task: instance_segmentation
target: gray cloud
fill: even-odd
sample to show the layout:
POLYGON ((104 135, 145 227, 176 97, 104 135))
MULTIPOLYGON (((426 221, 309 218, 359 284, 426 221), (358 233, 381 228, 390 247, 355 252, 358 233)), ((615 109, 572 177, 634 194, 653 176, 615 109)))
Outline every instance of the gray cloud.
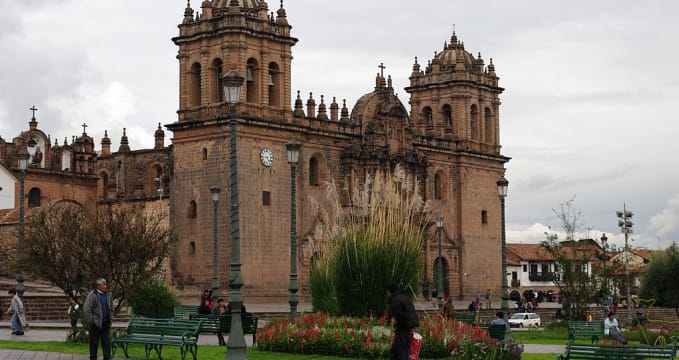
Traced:
MULTIPOLYGON (((576 194, 590 227, 613 234, 619 232, 611 215, 625 201, 637 211, 639 244, 647 235, 679 240, 679 229, 666 225, 672 222, 669 199, 675 198, 679 169, 667 165, 671 154, 679 153, 679 125, 675 123, 674 101, 679 93, 679 74, 671 67, 679 51, 674 45, 679 2, 668 0, 645 2, 622 0, 551 2, 488 0, 482 7, 462 2, 433 0, 409 1, 404 0, 346 1, 340 3, 312 0, 285 1, 288 17, 300 42, 294 48, 292 88, 347 100, 350 108, 359 96, 372 90, 378 63, 384 62, 402 101, 408 101, 405 91, 415 55, 423 65, 442 49, 455 27, 468 52, 481 53, 487 64, 492 56, 504 91, 500 112, 503 152, 513 158, 508 165, 510 192, 507 215, 519 233, 550 224, 551 209, 576 194)), ((98 142, 106 128, 115 144, 126 126, 133 148, 151 147, 156 124, 176 121, 178 78, 175 46, 171 43, 186 4, 185 0, 158 2, 124 0, 101 2, 88 0, 0 0, 0 45, 10 56, 0 56, 0 66, 5 69, 0 86, 0 133, 6 140, 27 127, 30 105, 38 105, 40 126, 59 140, 80 132, 83 121, 91 125, 87 130, 98 142)), ((268 1, 272 10, 278 9, 278 2, 268 1)))

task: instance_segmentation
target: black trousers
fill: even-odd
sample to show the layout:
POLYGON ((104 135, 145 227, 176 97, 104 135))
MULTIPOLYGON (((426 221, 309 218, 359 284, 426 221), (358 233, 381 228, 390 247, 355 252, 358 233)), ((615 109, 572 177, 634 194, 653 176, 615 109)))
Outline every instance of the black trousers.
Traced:
POLYGON ((102 351, 104 360, 111 360, 111 342, 110 337, 111 335, 110 330, 111 324, 106 322, 102 324, 102 328, 99 328, 95 325, 90 325, 89 332, 89 344, 90 360, 96 360, 97 358, 98 344, 101 343, 102 351))
POLYGON ((393 343, 390 352, 389 360, 409 360, 409 352, 411 344, 413 334, 408 331, 398 331, 398 329, 395 333, 393 343))

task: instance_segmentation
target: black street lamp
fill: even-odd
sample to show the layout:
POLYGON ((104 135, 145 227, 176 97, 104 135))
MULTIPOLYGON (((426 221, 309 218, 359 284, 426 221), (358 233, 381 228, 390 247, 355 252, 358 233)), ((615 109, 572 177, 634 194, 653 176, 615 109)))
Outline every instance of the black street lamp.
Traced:
POLYGON ((210 189, 213 205, 213 268, 212 291, 213 289, 212 298, 213 300, 218 297, 217 293, 219 289, 218 264, 218 223, 217 219, 219 195, 222 188, 213 185, 210 189))
POLYGON ((290 282, 289 286, 290 322, 294 324, 296 320, 297 306, 299 302, 297 293, 299 288, 297 278, 297 254, 296 231, 296 172, 300 153, 301 143, 296 140, 291 140, 286 145, 288 160, 291 167, 291 208, 290 247, 290 282))
POLYGON ((23 265, 24 227, 24 218, 25 178, 25 174, 30 156, 26 149, 20 145, 20 148, 17 152, 16 157, 18 160, 18 167, 20 171, 19 205, 19 236, 17 250, 17 264, 18 272, 16 276, 17 285, 16 286, 17 295, 23 300, 25 288, 24 283, 24 277, 21 270, 23 265))
MULTIPOLYGON (((441 234, 443 223, 443 219, 439 217, 436 221, 437 232, 438 238, 438 257, 436 262, 437 268, 437 302, 440 309, 443 304, 443 273, 442 264, 443 266, 442 251, 441 234)), ((450 296, 450 294, 447 295, 450 296)))
POLYGON ((244 78, 236 70, 230 70, 223 76, 222 81, 226 100, 230 108, 230 204, 231 258, 229 276, 229 301, 232 306, 231 327, 231 332, 228 337, 226 359, 247 359, 246 352, 246 344, 242 327, 242 320, 240 315, 243 302, 241 290, 243 283, 241 272, 239 218, 237 148, 237 120, 236 107, 240 100, 244 78))
POLYGON ((608 239, 605 233, 603 233, 600 239, 602 246, 603 252, 602 256, 603 268, 603 272, 602 276, 603 282, 603 287, 602 296, 606 297, 604 301, 608 304, 608 290, 609 292, 607 280, 608 275, 606 272, 606 263, 608 259, 608 247, 609 249, 608 239))
POLYGON ((502 245, 501 254, 502 266, 501 279, 502 293, 501 298, 502 300, 501 305, 501 309, 504 314, 507 329, 505 338, 508 338, 510 333, 509 325, 507 321, 509 310, 509 302, 508 304, 509 297, 507 275, 506 237, 505 224, 505 200, 508 190, 508 180, 502 176, 496 183, 501 205, 501 237, 502 245))

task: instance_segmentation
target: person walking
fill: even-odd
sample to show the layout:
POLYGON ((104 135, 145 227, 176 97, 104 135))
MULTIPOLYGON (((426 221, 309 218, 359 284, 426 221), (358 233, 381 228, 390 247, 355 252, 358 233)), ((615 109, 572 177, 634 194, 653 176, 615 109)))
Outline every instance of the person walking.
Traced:
POLYGON ((89 329, 89 344, 90 360, 97 360, 98 343, 101 343, 102 351, 104 360, 111 360, 111 341, 110 336, 112 313, 112 296, 107 290, 107 281, 103 278, 98 278, 95 283, 96 288, 87 295, 84 305, 84 312, 86 324, 89 329))
POLYGON ((390 360, 409 360, 409 352, 414 332, 417 326, 419 326, 419 320, 412 301, 402 292, 396 284, 392 284, 387 287, 387 294, 389 298, 390 306, 390 315, 395 321, 395 333, 389 357, 390 360))
POLYGON ((12 331, 11 334, 19 336, 24 335, 24 331, 22 322, 20 317, 21 317, 24 311, 24 306, 22 301, 20 297, 16 294, 16 289, 13 288, 8 291, 8 294, 13 295, 10 305, 6 313, 12 313, 11 322, 11 327, 12 331))

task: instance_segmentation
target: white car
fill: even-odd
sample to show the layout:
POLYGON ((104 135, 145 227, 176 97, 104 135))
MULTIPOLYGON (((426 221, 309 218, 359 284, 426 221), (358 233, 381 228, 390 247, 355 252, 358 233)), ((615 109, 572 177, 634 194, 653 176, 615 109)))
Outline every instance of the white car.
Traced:
POLYGON ((541 321, 539 315, 532 313, 517 313, 512 315, 508 320, 510 327, 518 327, 523 328, 536 327, 534 328, 540 327, 541 321))

